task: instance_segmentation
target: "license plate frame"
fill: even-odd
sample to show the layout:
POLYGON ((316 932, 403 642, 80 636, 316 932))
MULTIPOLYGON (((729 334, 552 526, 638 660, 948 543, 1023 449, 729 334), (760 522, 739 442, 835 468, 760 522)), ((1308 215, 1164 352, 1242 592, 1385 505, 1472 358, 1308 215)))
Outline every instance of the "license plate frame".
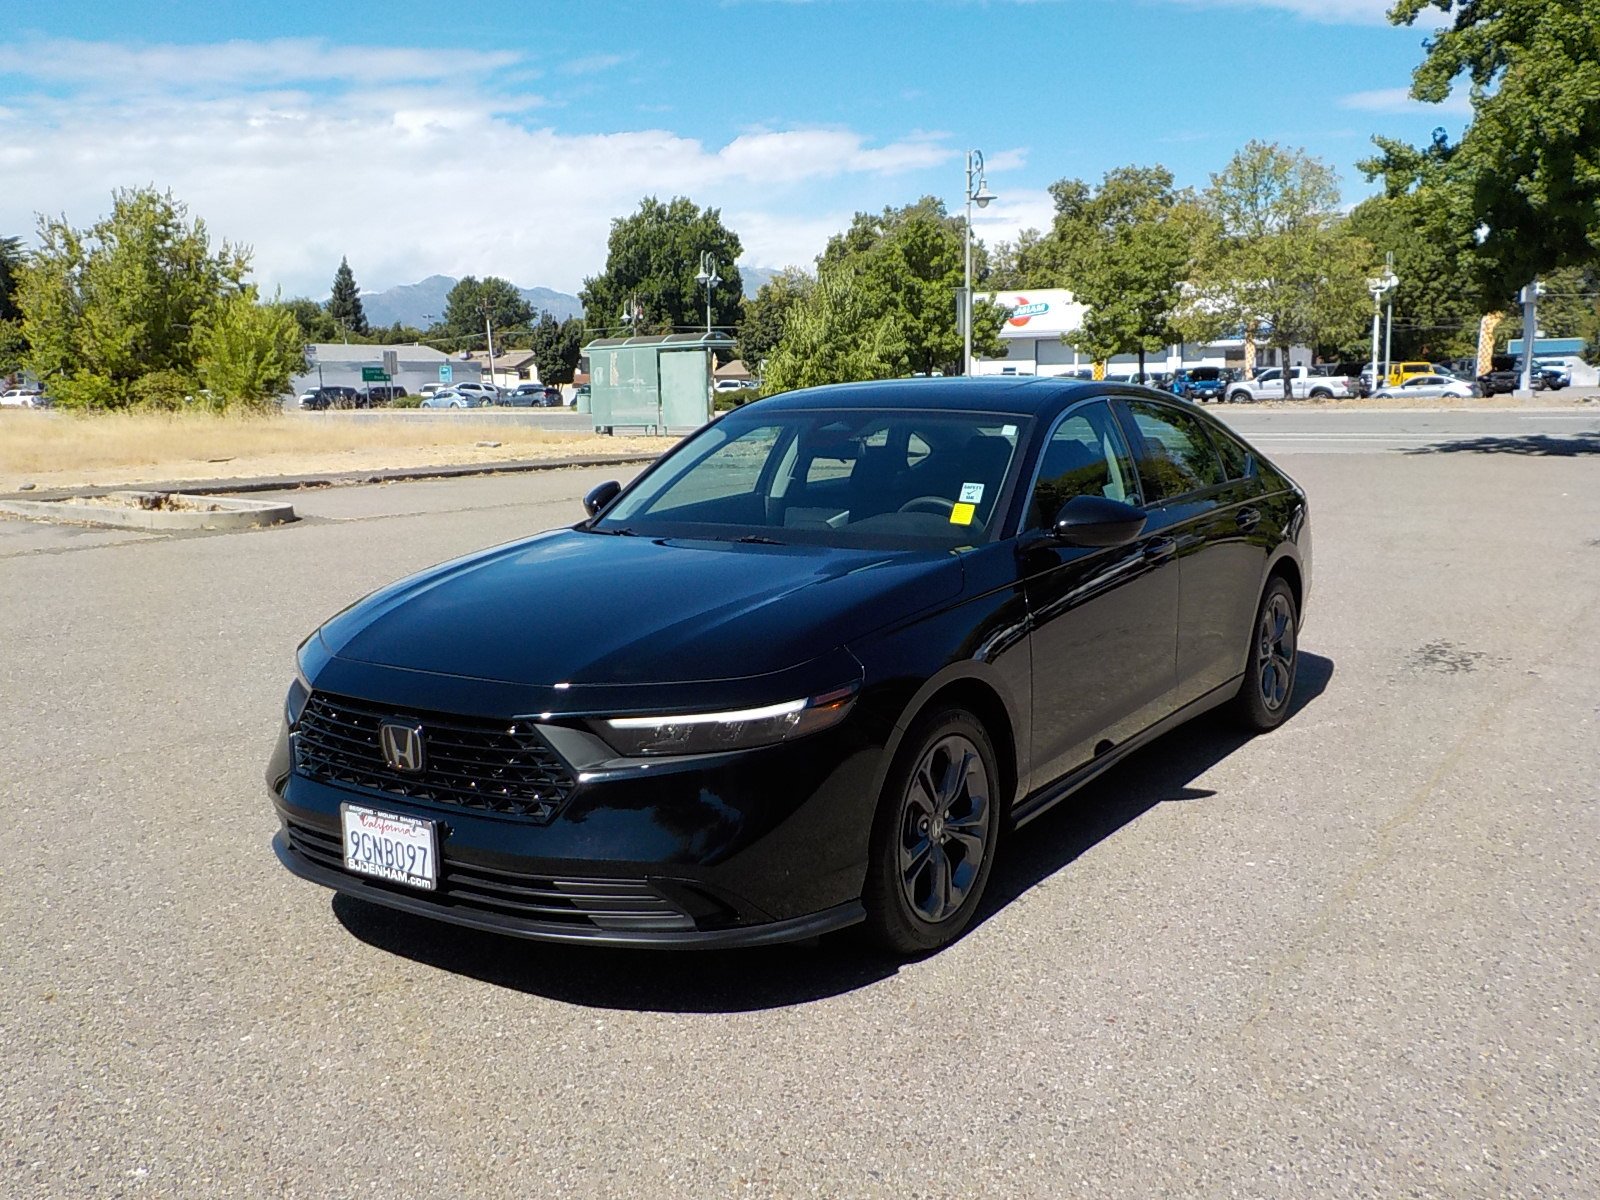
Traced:
POLYGON ((438 886, 438 822, 407 816, 344 801, 340 806, 341 822, 341 846, 345 869, 354 874, 378 879, 420 891, 436 891, 438 886))

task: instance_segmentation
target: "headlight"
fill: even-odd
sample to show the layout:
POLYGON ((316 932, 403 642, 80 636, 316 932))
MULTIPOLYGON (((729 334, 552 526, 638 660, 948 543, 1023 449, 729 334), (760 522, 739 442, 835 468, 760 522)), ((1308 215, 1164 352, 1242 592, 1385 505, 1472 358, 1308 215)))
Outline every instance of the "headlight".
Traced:
POLYGON ((752 709, 704 713, 609 718, 592 722, 596 732, 617 752, 625 756, 687 755, 745 749, 789 741, 830 727, 842 721, 853 705, 857 691, 854 685, 817 696, 752 709))

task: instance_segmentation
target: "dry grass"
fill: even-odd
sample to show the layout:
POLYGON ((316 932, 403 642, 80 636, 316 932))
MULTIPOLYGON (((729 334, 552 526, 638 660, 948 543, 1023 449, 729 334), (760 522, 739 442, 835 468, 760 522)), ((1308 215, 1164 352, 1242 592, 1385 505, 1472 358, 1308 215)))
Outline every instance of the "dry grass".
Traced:
POLYGON ((397 419, 364 419, 321 414, 250 418, 155 414, 109 414, 90 417, 0 409, 0 492, 14 491, 26 481, 42 488, 134 484, 170 480, 288 476, 659 451, 673 443, 665 438, 600 436, 541 429, 513 422, 441 412, 397 419))

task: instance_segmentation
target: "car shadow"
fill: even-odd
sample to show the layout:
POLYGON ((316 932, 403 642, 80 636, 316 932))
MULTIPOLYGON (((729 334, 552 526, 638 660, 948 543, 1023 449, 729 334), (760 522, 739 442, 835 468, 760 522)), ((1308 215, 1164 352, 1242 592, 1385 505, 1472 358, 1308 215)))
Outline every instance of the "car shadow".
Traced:
POLYGON ((1600 433, 1584 432, 1570 435, 1552 435, 1540 434, 1501 437, 1491 436, 1439 443, 1407 449, 1404 453, 1409 455, 1455 453, 1497 453, 1555 457, 1573 457, 1600 454, 1600 433))
MULTIPOLYGON (((336 918, 356 939, 385 952, 500 987, 584 1007, 682 1013, 731 1013, 793 1006, 853 991, 896 974, 903 964, 873 949, 851 931, 803 943, 739 950, 662 952, 539 943, 458 927, 335 893, 330 905, 336 918)), ((1028 827, 1027 837, 1014 839, 997 862, 973 929, 1160 803, 1200 801, 1215 794, 1190 784, 1251 739, 1213 713, 1171 732, 1136 753, 1028 827)), ((1290 721, 1324 692, 1334 672, 1332 660, 1302 651, 1290 721)))

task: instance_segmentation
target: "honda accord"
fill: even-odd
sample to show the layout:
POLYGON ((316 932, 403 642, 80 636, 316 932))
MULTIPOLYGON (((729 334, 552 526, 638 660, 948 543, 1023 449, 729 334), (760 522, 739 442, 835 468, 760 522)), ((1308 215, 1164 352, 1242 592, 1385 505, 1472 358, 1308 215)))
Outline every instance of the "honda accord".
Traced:
POLYGON ((972 922, 1005 839, 1128 754, 1196 714, 1225 705, 1252 731, 1272 730, 1289 714, 1312 561, 1305 492, 1226 426, 1162 393, 1130 385, 1013 378, 911 380, 814 388, 754 401, 692 434, 626 487, 605 483, 585 497, 586 520, 452 561, 386 587, 335 616, 302 643, 267 781, 280 823, 273 849, 290 872, 352 896, 450 922, 537 939, 633 946, 741 946, 808 937, 858 923, 895 954, 925 953, 954 939, 972 922))

